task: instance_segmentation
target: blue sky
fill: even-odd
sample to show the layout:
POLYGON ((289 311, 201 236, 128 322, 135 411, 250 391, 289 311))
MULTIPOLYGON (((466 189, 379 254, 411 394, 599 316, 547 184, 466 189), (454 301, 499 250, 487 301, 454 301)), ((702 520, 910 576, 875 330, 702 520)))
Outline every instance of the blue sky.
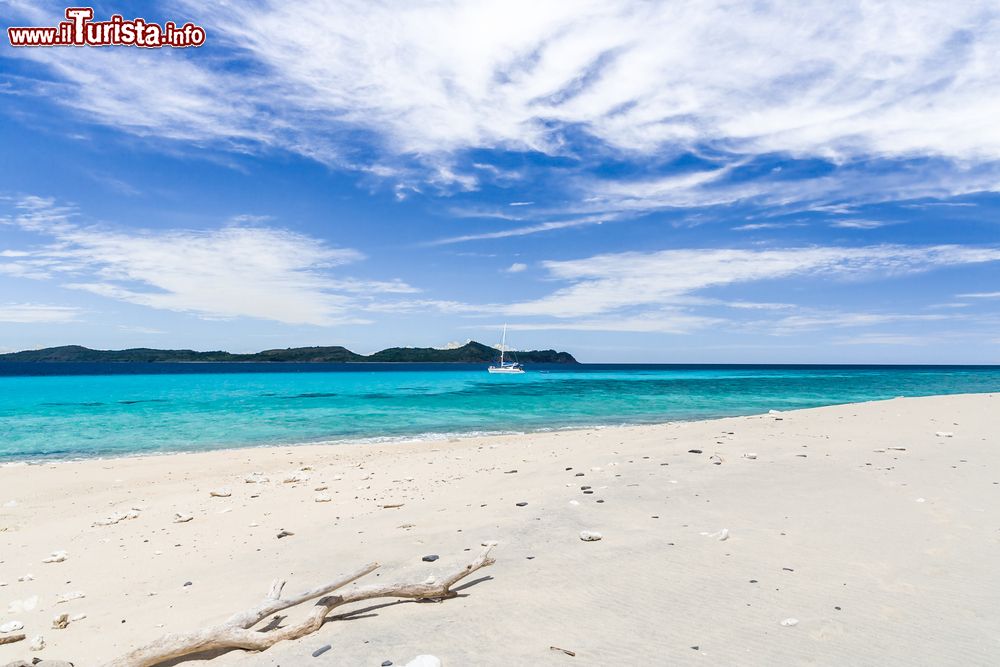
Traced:
MULTIPOLYGON (((1000 363, 1000 12, 994 3, 908 3, 532 2, 303 3, 98 3, 94 15, 196 22, 209 32, 201 49, 70 48, 0 50, 0 350, 75 343, 104 348, 144 346, 244 350, 338 343, 366 353, 392 345, 442 345, 471 338, 492 344, 506 321, 515 347, 567 349, 584 361, 1000 363)), ((1 12, 6 25, 56 25, 65 5, 4 1, 1 12)))

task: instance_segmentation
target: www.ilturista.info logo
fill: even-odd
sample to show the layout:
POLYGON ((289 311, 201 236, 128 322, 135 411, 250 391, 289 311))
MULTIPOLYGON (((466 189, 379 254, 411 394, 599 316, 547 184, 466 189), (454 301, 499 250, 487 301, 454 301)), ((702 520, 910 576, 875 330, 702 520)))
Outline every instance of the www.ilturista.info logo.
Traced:
POLYGON ((72 7, 65 10, 66 20, 53 27, 11 27, 7 29, 10 44, 15 47, 94 46, 134 46, 146 48, 177 47, 198 47, 205 43, 206 35, 205 29, 189 22, 179 27, 171 20, 162 25, 148 22, 141 18, 126 20, 120 15, 115 14, 107 21, 92 22, 94 13, 91 7, 72 7))

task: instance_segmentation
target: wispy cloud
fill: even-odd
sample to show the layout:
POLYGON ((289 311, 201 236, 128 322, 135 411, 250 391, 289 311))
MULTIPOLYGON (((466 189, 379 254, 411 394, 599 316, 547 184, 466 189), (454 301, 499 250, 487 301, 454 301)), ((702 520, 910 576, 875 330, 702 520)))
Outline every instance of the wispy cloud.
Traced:
MULTIPOLYGON (((510 178, 509 171, 481 157, 462 168, 462 156, 471 151, 516 151, 593 160, 639 159, 636 163, 685 154, 711 154, 718 167, 680 177, 635 176, 569 189, 595 197, 580 211, 638 211, 652 208, 703 206, 763 197, 769 201, 838 203, 837 196, 931 196, 997 189, 1000 161, 1000 76, 994 66, 1000 10, 988 0, 941 4, 847 2, 735 6, 727 2, 549 2, 533 0, 399 3, 307 0, 291 4, 268 0, 254 3, 181 3, 181 10, 207 25, 217 50, 213 59, 177 52, 29 49, 8 55, 43 64, 48 74, 27 87, 81 112, 86 118, 144 137, 220 146, 236 152, 282 150, 391 179, 401 197, 426 185, 461 191, 478 187, 482 178, 510 178), (755 158, 775 154, 827 161, 833 172, 801 178, 811 187, 779 175, 753 176, 729 184, 730 170, 755 158), (937 159, 937 170, 903 169, 877 176, 871 188, 850 174, 851 165, 916 157, 937 159)), ((57 20, 60 14, 15 5, 14 14, 57 20)))
POLYGON ((870 230, 886 226, 893 223, 883 221, 863 219, 847 219, 845 220, 838 220, 831 223, 830 226, 835 228, 848 229, 870 230))
POLYGON ((76 321, 80 313, 80 309, 73 307, 24 303, 0 304, 0 322, 8 323, 49 324, 67 323, 76 321))
POLYGON ((518 273, 523 272, 529 268, 527 264, 519 262, 515 262, 510 265, 505 271, 508 273, 518 273))
POLYGON ((834 247, 809 247, 763 250, 733 249, 671 250, 649 253, 632 252, 602 255, 576 260, 547 262, 543 264, 553 279, 571 284, 543 298, 511 305, 507 311, 513 315, 544 315, 567 318, 602 314, 626 307, 669 304, 702 290, 734 284, 799 276, 856 279, 866 277, 896 275, 928 270, 937 267, 1000 261, 1000 248, 956 246, 913 247, 889 245, 856 248, 834 247))
POLYGON ((1000 291, 996 292, 987 292, 969 293, 955 295, 959 298, 968 298, 983 299, 1000 298, 1000 291))
POLYGON ((27 196, 16 203, 17 212, 0 220, 50 240, 39 247, 18 250, 9 262, 0 262, 0 272, 28 278, 57 280, 62 286, 153 308, 186 312, 212 318, 254 317, 292 324, 328 325, 364 321, 357 315, 373 294, 408 294, 417 290, 399 281, 372 281, 334 275, 331 270, 364 259, 359 251, 331 246, 318 239, 284 229, 255 226, 229 226, 208 230, 130 230, 77 223, 74 209, 40 198, 27 196))

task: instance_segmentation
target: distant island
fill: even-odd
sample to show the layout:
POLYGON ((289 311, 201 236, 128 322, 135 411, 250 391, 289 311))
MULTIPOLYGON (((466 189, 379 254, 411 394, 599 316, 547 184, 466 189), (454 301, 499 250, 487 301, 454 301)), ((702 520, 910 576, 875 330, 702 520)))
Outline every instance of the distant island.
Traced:
MULTIPOLYGON (((0 354, 0 362, 213 362, 385 362, 402 363, 409 362, 438 363, 487 363, 495 361, 499 354, 497 349, 471 340, 464 345, 450 349, 396 347, 383 350, 370 355, 360 355, 341 346, 327 346, 274 349, 248 354, 235 354, 223 351, 165 350, 146 348, 136 348, 121 350, 97 350, 75 345, 63 346, 0 354)), ((521 363, 545 363, 574 364, 578 363, 570 353, 551 350, 516 351, 513 353, 521 363)))

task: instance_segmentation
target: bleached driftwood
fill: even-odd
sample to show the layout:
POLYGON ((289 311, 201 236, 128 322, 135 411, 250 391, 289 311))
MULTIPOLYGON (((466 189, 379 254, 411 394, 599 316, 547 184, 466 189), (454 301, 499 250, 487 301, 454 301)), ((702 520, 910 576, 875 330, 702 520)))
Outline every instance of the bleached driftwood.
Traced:
POLYGON ((390 597, 413 599, 442 599, 456 596, 450 587, 472 573, 495 562, 491 552, 495 544, 491 543, 486 546, 474 560, 450 573, 439 581, 432 578, 423 583, 399 583, 359 586, 338 595, 327 595, 370 573, 379 567, 379 563, 371 563, 333 582, 287 598, 281 596, 285 581, 276 579, 264 600, 254 608, 235 614, 226 621, 218 625, 187 633, 168 634, 108 663, 105 667, 152 667, 161 663, 201 652, 227 649, 264 650, 279 642, 299 638, 316 631, 322 626, 331 610, 344 605, 370 599, 390 597), (253 627, 271 615, 316 598, 320 598, 306 619, 269 631, 254 630, 253 627))

